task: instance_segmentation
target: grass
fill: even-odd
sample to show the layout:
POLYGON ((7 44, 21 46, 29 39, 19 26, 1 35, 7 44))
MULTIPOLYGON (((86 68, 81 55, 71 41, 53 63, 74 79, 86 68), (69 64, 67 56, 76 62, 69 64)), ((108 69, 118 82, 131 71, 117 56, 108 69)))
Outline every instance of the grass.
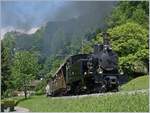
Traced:
POLYGON ((143 89, 148 89, 149 87, 149 76, 145 75, 147 76, 142 76, 134 79, 128 82, 128 83, 121 86, 121 90, 126 91, 136 90, 143 89))
POLYGON ((68 99, 56 99, 48 98, 44 96, 34 96, 26 100, 20 102, 18 105, 19 106, 27 108, 31 111, 34 112, 69 112, 67 111, 74 112, 84 112, 82 111, 89 112, 148 112, 149 107, 148 98, 148 91, 146 94, 146 92, 144 93, 137 94, 127 95, 129 94, 120 95, 116 94, 112 95, 93 97, 76 98, 68 99))
MULTIPOLYGON (((127 94, 116 94, 104 96, 90 97, 66 99, 50 98, 49 96, 49 98, 45 96, 33 96, 28 99, 24 100, 22 99, 17 97, 16 99, 20 100, 21 99, 21 101, 19 101, 18 106, 27 108, 28 109, 33 112, 77 112, 121 112, 148 112, 149 110, 149 96, 148 92, 144 92, 146 93, 137 93, 130 95, 126 93, 127 94)), ((126 84, 125 83, 122 87, 121 85, 121 90, 126 91, 141 89, 148 89, 149 84, 149 76, 143 76, 132 80, 126 84)))

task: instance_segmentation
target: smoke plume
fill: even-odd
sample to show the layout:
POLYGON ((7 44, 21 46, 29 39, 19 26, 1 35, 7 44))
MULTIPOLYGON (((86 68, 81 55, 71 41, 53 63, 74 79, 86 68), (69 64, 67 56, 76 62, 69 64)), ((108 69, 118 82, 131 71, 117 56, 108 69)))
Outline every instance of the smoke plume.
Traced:
POLYGON ((32 31, 30 30, 36 29, 45 24, 49 21, 65 21, 72 18, 78 18, 78 17, 86 14, 95 12, 99 12, 100 15, 105 15, 105 12, 110 12, 115 3, 116 2, 108 1, 57 1, 59 0, 53 1, 28 1, 22 0, 24 1, 1 1, 1 10, 2 14, 1 21, 1 36, 5 34, 7 32, 13 30, 21 31, 27 33, 32 31))

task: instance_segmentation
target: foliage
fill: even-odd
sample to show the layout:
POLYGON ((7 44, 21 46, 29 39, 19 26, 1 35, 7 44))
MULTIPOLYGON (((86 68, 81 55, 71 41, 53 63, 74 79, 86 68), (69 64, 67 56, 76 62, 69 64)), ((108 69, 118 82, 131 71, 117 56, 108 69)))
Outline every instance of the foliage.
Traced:
POLYGON ((93 50, 92 46, 94 45, 90 42, 86 42, 84 41, 83 49, 83 53, 86 54, 88 54, 92 52, 93 50))
POLYGON ((35 95, 41 95, 45 93, 45 87, 47 83, 46 80, 42 80, 35 88, 35 95))
POLYGON ((42 47, 43 41, 43 39, 44 29, 45 31, 44 27, 41 27, 40 29, 35 32, 35 34, 33 34, 33 38, 32 51, 41 51, 43 46, 42 47))
POLYGON ((108 31, 111 37, 111 42, 113 50, 114 50, 118 53, 119 57, 120 66, 125 70, 123 71, 130 72, 134 72, 139 71, 138 67, 139 63, 142 65, 140 70, 141 70, 142 73, 148 73, 148 70, 145 71, 145 69, 149 69, 148 68, 146 64, 148 63, 148 30, 143 28, 141 25, 134 23, 127 23, 113 28, 112 29, 108 29, 108 31))
POLYGON ((113 27, 133 21, 145 27, 146 28, 148 28, 148 23, 149 11, 148 7, 149 9, 149 2, 147 1, 120 1, 117 6, 116 6, 112 12, 111 17, 110 15, 107 21, 109 27, 113 27))
POLYGON ((135 90, 144 89, 148 89, 149 87, 149 76, 147 75, 143 76, 142 76, 134 79, 128 82, 128 83, 121 86, 121 90, 126 91, 135 90))
POLYGON ((13 95, 13 90, 14 92, 13 87, 14 86, 11 82, 11 79, 9 79, 8 82, 9 82, 8 86, 10 87, 6 88, 8 89, 4 91, 2 96, 2 100, 4 98, 12 97, 13 95), (10 86, 11 84, 11 88, 10 86))
POLYGON ((40 89, 36 91, 35 94, 36 95, 42 95, 46 92, 43 91, 43 89, 40 89))
POLYGON ((4 99, 0 102, 3 103, 4 106, 15 106, 16 104, 15 100, 11 99, 4 99))
POLYGON ((107 22, 110 29, 108 29, 108 31, 110 34, 112 38, 111 39, 113 48, 118 54, 120 58, 119 57, 120 64, 124 71, 129 75, 130 75, 134 72, 144 74, 148 73, 148 65, 149 67, 148 60, 149 62, 148 57, 148 28, 149 6, 149 2, 147 1, 120 1, 116 7, 115 7, 107 22))
POLYGON ((148 93, 144 93, 138 94, 138 93, 136 94, 124 94, 120 95, 116 94, 106 96, 88 97, 79 98, 63 99, 58 99, 53 98, 53 99, 45 97, 46 96, 37 96, 31 97, 31 99, 26 100, 19 103, 18 106, 24 107, 30 109, 30 111, 35 112, 75 112, 115 112, 148 112, 149 108, 148 95, 148 93))
POLYGON ((2 63, 1 68, 2 66, 2 77, 1 75, 2 84, 1 85, 2 97, 5 91, 6 91, 9 86, 9 82, 8 84, 9 80, 8 81, 10 73, 10 67, 9 60, 8 56, 9 58, 8 53, 8 49, 3 47, 3 44, 2 47, 2 52, 1 50, 2 56, 1 54, 2 63))
POLYGON ((74 37, 71 41, 69 49, 69 54, 74 55, 75 54, 79 54, 82 50, 81 51, 82 47, 82 44, 83 38, 79 37, 81 38, 75 36, 74 37))
POLYGON ((96 30, 96 32, 89 34, 88 37, 89 40, 84 40, 83 43, 83 53, 89 54, 89 53, 93 52, 94 45, 97 44, 101 44, 102 42, 102 35, 100 30, 96 30))
POLYGON ((15 43, 12 36, 8 33, 5 37, 5 39, 1 41, 1 83, 2 81, 1 86, 1 90, 2 98, 5 97, 9 96, 8 95, 9 90, 8 92, 7 90, 11 88, 12 86, 10 78, 10 74, 11 74, 10 68, 12 63, 12 59, 14 54, 14 50, 12 49, 14 49, 14 45, 15 43))
POLYGON ((7 107, 10 107, 10 111, 14 111, 14 106, 16 106, 16 101, 12 99, 5 99, 1 101, 1 111, 4 112, 4 109, 7 109, 7 107))
POLYGON ((31 81, 32 80, 33 80, 38 71, 39 68, 37 56, 36 58, 35 54, 31 53, 27 51, 19 51, 21 52, 17 52, 15 55, 14 60, 12 67, 12 79, 13 85, 14 83, 16 87, 14 88, 20 88, 18 89, 24 90, 25 96, 26 98, 27 92, 27 88, 29 85, 31 81))
POLYGON ((48 79, 50 76, 54 76, 54 74, 57 70, 59 67, 64 61, 63 59, 57 57, 53 57, 51 60, 51 66, 49 74, 48 72, 47 75, 48 79))
POLYGON ((3 46, 9 48, 10 49, 10 53, 13 54, 13 52, 15 45, 15 38, 13 34, 9 32, 7 34, 6 32, 4 39, 2 41, 3 46))

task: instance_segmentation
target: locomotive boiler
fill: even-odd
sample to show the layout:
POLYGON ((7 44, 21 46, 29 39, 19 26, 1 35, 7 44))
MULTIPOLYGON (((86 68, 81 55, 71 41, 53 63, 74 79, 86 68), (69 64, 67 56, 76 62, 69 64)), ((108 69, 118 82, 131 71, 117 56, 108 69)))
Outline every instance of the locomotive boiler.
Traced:
POLYGON ((118 91, 119 82, 118 78, 120 74, 118 70, 118 57, 116 53, 111 48, 108 36, 109 36, 108 33, 103 33, 103 44, 98 44, 94 46, 94 52, 90 54, 79 54, 68 57, 55 73, 53 77, 50 78, 46 88, 46 94, 51 96, 62 95, 75 95, 85 93, 105 92, 112 91, 118 91))

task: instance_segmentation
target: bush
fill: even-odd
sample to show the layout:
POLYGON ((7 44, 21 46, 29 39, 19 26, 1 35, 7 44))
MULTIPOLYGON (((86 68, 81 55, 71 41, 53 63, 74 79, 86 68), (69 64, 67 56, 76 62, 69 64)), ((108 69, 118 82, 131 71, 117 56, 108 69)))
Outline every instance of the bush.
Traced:
POLYGON ((12 94, 13 90, 11 89, 9 89, 5 91, 2 98, 6 98, 11 97, 14 95, 12 94))
POLYGON ((109 29, 108 30, 109 35, 110 33, 111 39, 110 37, 112 47, 114 51, 116 51, 119 57, 119 64, 125 73, 129 75, 133 75, 133 73, 143 73, 140 75, 147 74, 148 72, 148 36, 148 30, 146 29, 142 26, 136 23, 132 22, 127 22, 129 23, 123 24, 122 25, 109 29))
POLYGON ((35 95, 43 95, 44 93, 44 91, 43 90, 39 90, 35 92, 35 95))
POLYGON ((45 93, 46 82, 47 81, 43 80, 36 86, 35 91, 35 95, 41 95, 45 93))
POLYGON ((9 106, 10 110, 10 111, 14 111, 14 106, 16 106, 16 101, 12 99, 3 99, 5 100, 1 100, 1 110, 3 113, 5 108, 6 110, 9 106))

